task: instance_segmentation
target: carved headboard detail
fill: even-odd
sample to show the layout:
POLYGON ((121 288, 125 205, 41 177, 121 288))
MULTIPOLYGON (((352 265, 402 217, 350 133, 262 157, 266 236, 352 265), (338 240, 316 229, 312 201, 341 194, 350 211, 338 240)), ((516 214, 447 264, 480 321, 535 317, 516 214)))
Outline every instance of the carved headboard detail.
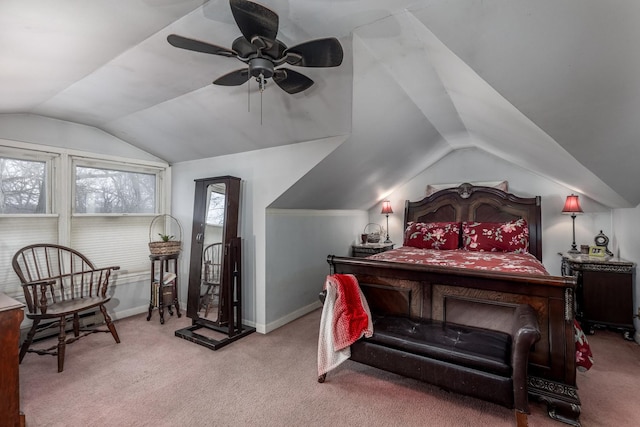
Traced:
POLYGON ((522 218, 528 222, 530 243, 528 251, 542 262, 541 197, 522 198, 493 187, 475 186, 468 183, 464 183, 457 187, 441 190, 419 201, 414 202, 406 201, 405 206, 405 227, 408 222, 480 221, 493 222, 505 222, 522 218))

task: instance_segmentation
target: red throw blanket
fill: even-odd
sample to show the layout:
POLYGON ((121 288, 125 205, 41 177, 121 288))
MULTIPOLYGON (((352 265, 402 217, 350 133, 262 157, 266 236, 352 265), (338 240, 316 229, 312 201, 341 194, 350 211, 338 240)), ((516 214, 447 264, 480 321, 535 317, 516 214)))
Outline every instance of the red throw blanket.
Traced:
POLYGON ((335 286, 337 290, 336 300, 334 306, 334 312, 332 324, 334 343, 334 350, 340 350, 351 345, 361 337, 369 330, 369 322, 370 316, 364 309, 357 279, 353 275, 339 274, 335 274, 328 277, 325 286, 330 285, 335 286))
POLYGON ((592 353, 587 338, 585 334, 581 328, 578 322, 574 319, 574 327, 576 346, 576 359, 577 369, 583 372, 589 370, 592 366, 594 362, 592 353))
POLYGON ((356 278, 352 275, 336 274, 327 276, 324 288, 326 293, 320 325, 318 348, 318 374, 322 375, 334 368, 350 357, 350 345, 363 336, 370 337, 373 333, 373 329, 369 307, 360 289, 356 278))

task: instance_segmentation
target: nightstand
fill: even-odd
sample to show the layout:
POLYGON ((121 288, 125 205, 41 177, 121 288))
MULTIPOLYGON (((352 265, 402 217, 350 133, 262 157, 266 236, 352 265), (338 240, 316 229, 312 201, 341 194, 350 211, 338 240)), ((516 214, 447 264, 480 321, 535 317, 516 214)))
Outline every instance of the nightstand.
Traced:
POLYGON ((635 331, 633 322, 634 314, 633 289, 635 270, 635 263, 614 257, 594 257, 582 254, 562 254, 562 275, 577 275, 576 300, 576 317, 586 333, 593 334, 596 327, 604 327, 622 331, 625 339, 633 340, 635 331))
POLYGON ((366 257, 375 254, 387 251, 394 248, 394 243, 368 243, 366 244, 356 244, 352 245, 352 257, 366 257))

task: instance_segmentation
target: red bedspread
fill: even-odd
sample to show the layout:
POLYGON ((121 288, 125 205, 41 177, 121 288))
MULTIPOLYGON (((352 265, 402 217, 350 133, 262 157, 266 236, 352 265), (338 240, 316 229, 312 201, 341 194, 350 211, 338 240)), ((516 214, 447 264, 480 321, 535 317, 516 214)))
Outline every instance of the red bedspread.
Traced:
POLYGON ((539 260, 529 253, 515 253, 468 251, 460 249, 453 250, 420 249, 406 246, 370 256, 369 259, 407 263, 435 265, 483 270, 540 275, 549 275, 539 260))
MULTIPOLYGON (((536 257, 528 253, 469 251, 460 249, 454 250, 446 250, 424 249, 409 247, 400 247, 395 249, 369 256, 368 258, 377 260, 395 262, 443 266, 492 271, 527 274, 532 275, 550 275, 536 257)), ((593 365, 593 358, 589 343, 578 322, 574 320, 574 327, 576 347, 576 362, 578 371, 586 371, 593 365)))

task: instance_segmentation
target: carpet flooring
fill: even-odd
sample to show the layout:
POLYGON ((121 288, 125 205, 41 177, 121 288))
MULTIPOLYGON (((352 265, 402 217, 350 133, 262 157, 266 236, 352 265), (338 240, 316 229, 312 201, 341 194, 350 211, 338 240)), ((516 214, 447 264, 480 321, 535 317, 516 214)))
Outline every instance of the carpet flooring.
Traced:
MULTIPOLYGON (((21 403, 28 427, 51 426, 77 427, 126 426, 390 426, 514 426, 514 417, 511 410, 475 399, 446 392, 435 387, 349 361, 330 372, 324 385, 317 382, 316 369, 317 345, 320 309, 265 335, 254 333, 215 352, 174 336, 174 331, 190 325, 190 319, 166 316, 165 325, 160 325, 156 311, 148 323, 144 314, 116 321, 121 343, 117 345, 109 334, 93 334, 67 347, 64 373, 57 373, 55 358, 28 353, 20 367, 21 403)), ((640 422, 640 345, 624 340, 620 334, 608 331, 598 331, 589 337, 596 363, 588 372, 578 372, 579 395, 582 401, 582 425, 586 427, 616 426, 637 426, 640 422)), ((535 427, 565 425, 548 418, 544 404, 532 401, 529 425, 535 427)), ((42 341, 43 348, 52 343, 42 341)))

